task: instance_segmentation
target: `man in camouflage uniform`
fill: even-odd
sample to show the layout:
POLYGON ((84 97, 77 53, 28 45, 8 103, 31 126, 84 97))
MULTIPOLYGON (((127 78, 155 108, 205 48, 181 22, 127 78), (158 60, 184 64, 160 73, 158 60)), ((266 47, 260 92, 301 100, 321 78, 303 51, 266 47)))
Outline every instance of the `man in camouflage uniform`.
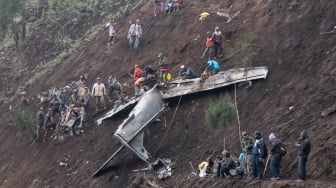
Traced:
POLYGON ((244 153, 245 157, 243 166, 245 170, 245 176, 246 174, 248 178, 253 178, 253 153, 252 153, 254 142, 253 138, 249 136, 247 132, 245 131, 242 132, 242 137, 241 144, 242 150, 244 153))

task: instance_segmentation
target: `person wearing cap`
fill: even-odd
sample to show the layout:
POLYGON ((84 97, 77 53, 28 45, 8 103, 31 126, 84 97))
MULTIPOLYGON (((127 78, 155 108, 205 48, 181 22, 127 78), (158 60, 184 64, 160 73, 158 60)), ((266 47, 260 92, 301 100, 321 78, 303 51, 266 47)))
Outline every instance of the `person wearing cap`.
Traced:
POLYGON ((97 111, 99 110, 98 107, 99 104, 103 105, 104 109, 106 109, 106 105, 105 103, 104 96, 106 96, 106 90, 105 86, 102 82, 100 78, 98 76, 97 81, 93 86, 92 91, 92 95, 95 99, 96 112, 97 111))
POLYGON ((280 179, 280 165, 282 157, 280 153, 281 148, 281 143, 279 139, 277 139, 275 134, 273 133, 272 132, 269 136, 269 141, 271 142, 270 155, 271 155, 270 162, 270 171, 272 176, 271 179, 272 181, 276 181, 280 179))
POLYGON ((139 96, 140 94, 140 89, 141 85, 145 80, 144 75, 144 71, 138 66, 140 65, 135 65, 133 76, 133 78, 135 82, 135 96, 139 96))
POLYGON ((251 137, 249 135, 246 131, 243 131, 242 134, 241 143, 241 147, 245 157, 243 163, 243 167, 245 172, 244 172, 248 179, 249 178, 253 178, 253 151, 254 139, 251 137))
POLYGON ((189 79, 196 78, 196 74, 195 71, 188 67, 184 65, 181 65, 179 75, 184 79, 189 79))
POLYGON ((167 79, 166 81, 166 76, 169 70, 168 65, 169 65, 168 60, 168 59, 161 51, 158 55, 158 65, 160 73, 160 83, 166 83, 167 79))
POLYGON ((300 134, 299 138, 296 144, 294 145, 299 148, 298 155, 298 177, 299 179, 297 181, 301 182, 306 180, 306 166, 311 147, 311 143, 306 130, 303 130, 300 134))
POLYGON ((220 53, 224 52, 223 51, 223 47, 222 46, 224 42, 224 37, 218 26, 217 27, 216 25, 215 30, 212 35, 212 38, 214 42, 214 56, 216 59, 217 55, 219 56, 217 57, 222 57, 223 55, 221 54, 218 55, 218 50, 219 52, 220 53))
POLYGON ((115 31, 114 27, 111 23, 107 23, 106 26, 108 29, 108 47, 112 46, 110 45, 114 43, 113 40, 115 35, 115 31))
POLYGON ((265 159, 267 156, 267 150, 265 142, 261 136, 261 132, 257 131, 256 130, 254 134, 255 138, 255 142, 253 148, 253 156, 254 154, 253 161, 253 168, 254 178, 256 178, 260 180, 263 178, 263 173, 265 166, 265 159))

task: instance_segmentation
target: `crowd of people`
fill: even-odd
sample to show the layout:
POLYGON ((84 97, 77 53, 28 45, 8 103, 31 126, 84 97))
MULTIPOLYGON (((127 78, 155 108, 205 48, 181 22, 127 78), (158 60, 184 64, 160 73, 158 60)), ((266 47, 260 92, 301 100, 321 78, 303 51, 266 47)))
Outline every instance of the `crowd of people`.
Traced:
MULTIPOLYGON (((58 136, 62 136, 67 133, 71 135, 84 133, 84 123, 86 120, 87 112, 91 103, 91 98, 94 98, 94 104, 96 113, 107 109, 106 96, 109 103, 113 105, 120 104, 124 104, 126 101, 122 86, 112 71, 107 80, 107 89, 99 76, 96 78, 96 82, 93 84, 91 92, 86 83, 87 78, 81 76, 79 82, 73 82, 68 86, 53 89, 51 93, 47 92, 51 96, 49 100, 41 100, 40 106, 36 116, 37 125, 36 132, 36 138, 39 140, 46 141, 51 138, 55 138, 58 136)), ((21 102, 23 106, 28 106, 29 101, 26 92, 22 92, 20 98, 21 102)), ((46 95, 44 98, 48 98, 46 95)))
MULTIPOLYGON (((225 178, 231 178, 235 177, 240 178, 256 179, 261 180, 263 179, 268 165, 271 175, 270 180, 275 181, 280 180, 280 169, 282 158, 287 152, 286 146, 276 137, 275 133, 271 133, 269 136, 269 151, 266 143, 262 136, 261 132, 255 130, 254 137, 251 137, 246 131, 242 132, 241 145, 242 152, 240 154, 238 158, 233 158, 228 150, 224 150, 220 156, 215 157, 212 155, 208 157, 206 161, 201 162, 198 166, 198 174, 200 177, 204 177, 208 175, 225 178)), ((303 130, 300 134, 295 146, 298 147, 298 177, 297 181, 301 182, 306 180, 306 166, 311 147, 311 144, 306 130, 303 130)))

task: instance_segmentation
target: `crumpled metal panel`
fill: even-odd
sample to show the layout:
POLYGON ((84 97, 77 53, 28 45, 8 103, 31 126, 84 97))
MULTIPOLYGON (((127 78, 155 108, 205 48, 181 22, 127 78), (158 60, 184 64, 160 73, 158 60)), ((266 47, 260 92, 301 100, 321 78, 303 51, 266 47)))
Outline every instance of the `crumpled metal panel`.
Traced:
POLYGON ((144 148, 143 144, 144 128, 159 116, 164 108, 164 103, 162 99, 162 95, 161 95, 156 87, 154 87, 142 95, 140 99, 137 104, 130 113, 127 119, 124 120, 122 124, 120 124, 117 130, 113 135, 118 138, 121 142, 121 143, 129 148, 135 153, 143 160, 147 162, 149 158, 147 150, 144 148))

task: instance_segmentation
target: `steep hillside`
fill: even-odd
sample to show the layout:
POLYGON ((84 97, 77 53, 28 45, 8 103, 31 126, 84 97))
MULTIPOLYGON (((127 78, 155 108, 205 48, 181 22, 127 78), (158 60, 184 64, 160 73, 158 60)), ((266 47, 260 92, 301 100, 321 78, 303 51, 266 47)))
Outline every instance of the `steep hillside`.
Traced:
MULTIPOLYGON (((77 79, 84 73, 89 73, 90 77, 88 81, 91 87, 97 75, 106 80, 111 71, 115 72, 122 83, 128 83, 131 87, 125 88, 127 95, 132 96, 134 92, 132 78, 127 74, 135 64, 156 66, 156 57, 159 52, 167 53, 174 75, 178 72, 180 65, 184 64, 194 68, 200 75, 205 68, 205 61, 199 58, 203 51, 206 33, 219 26, 225 34, 224 57, 219 60, 223 69, 236 67, 237 63, 234 57, 234 46, 248 36, 256 36, 255 48, 257 53, 251 66, 267 66, 269 70, 268 79, 255 81, 250 88, 237 87, 237 99, 241 128, 251 133, 257 130, 261 130, 265 139, 273 131, 287 144, 288 152, 281 164, 281 181, 271 182, 268 177, 262 181, 243 179, 222 179, 210 178, 201 180, 195 177, 189 177, 192 170, 189 161, 195 166, 210 154, 219 154, 223 149, 223 130, 211 131, 204 125, 205 111, 209 105, 225 94, 234 95, 234 86, 194 96, 182 97, 181 104, 176 101, 170 103, 171 109, 161 119, 166 119, 167 125, 162 121, 151 125, 145 139, 145 146, 154 158, 159 157, 172 159, 176 163, 172 177, 163 181, 156 180, 152 173, 134 172, 132 170, 145 167, 145 163, 127 149, 122 152, 111 163, 105 173, 96 178, 91 178, 92 173, 121 145, 112 136, 123 118, 108 120, 101 126, 95 126, 93 117, 88 123, 88 129, 84 135, 67 138, 62 142, 30 143, 17 137, 16 132, 8 119, 7 105, 2 111, 2 125, 0 129, 0 166, 0 187, 150 187, 149 181, 164 187, 244 187, 335 187, 336 170, 335 159, 336 144, 334 140, 336 115, 332 114, 324 118, 320 117, 320 112, 335 103, 336 49, 336 34, 319 34, 330 30, 335 24, 336 7, 334 1, 264 1, 260 0, 242 1, 235 0, 218 2, 211 0, 185 1, 185 8, 172 14, 154 17, 152 13, 152 1, 145 1, 129 15, 115 24, 118 35, 116 43, 110 48, 106 47, 106 31, 104 30, 53 70, 35 82, 28 91, 32 96, 50 87, 63 85, 77 79), (294 144, 303 129, 307 130, 312 142, 312 148, 307 167, 308 181, 303 183, 296 182, 297 175, 297 150, 294 144), (139 49, 130 49, 126 40, 130 20, 140 19, 143 25, 144 33, 139 49), (216 15, 216 11, 223 12, 240 13, 230 23, 226 23, 227 19, 216 15), (204 11, 211 14, 203 23, 198 20, 198 15, 204 11), (68 166, 60 166, 59 162, 68 160, 68 166), (289 105, 295 107, 293 111, 288 110, 289 105)), ((234 155, 240 152, 238 127, 235 123, 226 130, 228 147, 234 155)), ((34 104, 37 110, 37 99, 31 99, 34 104)), ((45 45, 42 40, 35 45, 45 45)))

